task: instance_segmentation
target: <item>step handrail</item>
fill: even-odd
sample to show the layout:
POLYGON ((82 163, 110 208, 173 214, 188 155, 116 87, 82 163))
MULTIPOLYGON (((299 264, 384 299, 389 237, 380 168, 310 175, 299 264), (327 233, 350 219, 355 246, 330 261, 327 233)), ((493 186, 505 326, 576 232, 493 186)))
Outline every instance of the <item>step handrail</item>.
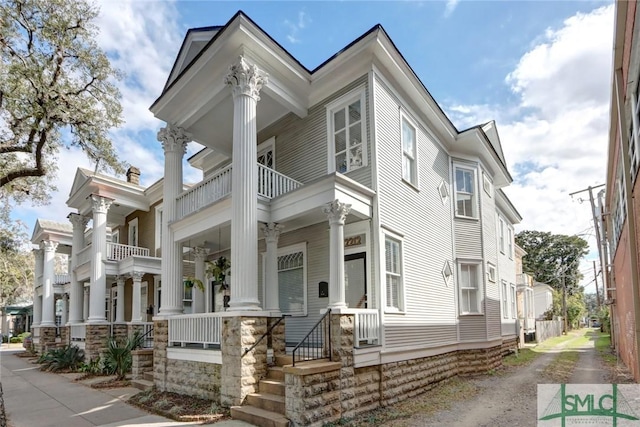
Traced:
POLYGON ((331 309, 329 308, 302 340, 294 347, 292 354, 292 361, 294 368, 296 361, 296 353, 301 349, 305 357, 304 361, 323 359, 326 358, 324 350, 327 343, 328 343, 328 357, 331 362, 332 358, 331 332, 330 317, 331 309), (316 338, 324 338, 320 340, 321 345, 320 349, 320 353, 318 353, 318 348, 314 347, 313 356, 309 357, 312 351, 310 344, 310 337, 316 338), (320 325, 320 333, 318 333, 318 328, 320 325))
POLYGON ((243 357, 255 348, 265 337, 269 335, 276 326, 286 317, 291 316, 285 314, 280 317, 257 341, 250 347, 245 349, 245 350, 241 356, 242 357, 243 357))

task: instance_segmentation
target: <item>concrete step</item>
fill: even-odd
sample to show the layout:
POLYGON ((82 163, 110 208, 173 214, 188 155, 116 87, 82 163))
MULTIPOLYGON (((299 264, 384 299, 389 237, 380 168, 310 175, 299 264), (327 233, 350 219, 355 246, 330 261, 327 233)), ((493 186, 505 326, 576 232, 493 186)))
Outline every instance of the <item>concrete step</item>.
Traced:
POLYGON ((153 371, 148 371, 143 373, 143 379, 149 381, 153 382, 154 380, 154 376, 153 371))
POLYGON ((293 362, 293 357, 290 355, 279 355, 275 357, 276 366, 280 366, 291 365, 293 362))
POLYGON ((286 389, 284 381, 275 380, 269 379, 264 379, 259 382, 259 388, 260 392, 282 396, 285 396, 285 389, 286 389))
POLYGON ((251 406, 231 406, 231 415, 233 419, 241 420, 260 427, 289 427, 289 421, 284 415, 251 406))
POLYGON ((154 383, 150 381, 143 379, 139 379, 135 380, 131 380, 131 386, 139 389, 144 391, 152 389, 154 385, 154 383))
POLYGON ((246 401, 248 405, 260 408, 265 410, 270 411, 284 415, 285 413, 285 397, 278 395, 266 393, 252 393, 246 396, 246 401))
POLYGON ((267 379, 279 381, 283 381, 284 383, 285 376, 284 378, 284 373, 282 367, 278 366, 273 366, 275 367, 269 367, 268 370, 267 375, 267 379))

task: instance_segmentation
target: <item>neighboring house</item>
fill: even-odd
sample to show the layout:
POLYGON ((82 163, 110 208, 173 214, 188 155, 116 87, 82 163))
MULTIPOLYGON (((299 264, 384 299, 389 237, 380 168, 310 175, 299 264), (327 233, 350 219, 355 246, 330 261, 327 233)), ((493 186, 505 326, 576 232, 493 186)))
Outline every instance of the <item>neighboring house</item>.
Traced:
POLYGON ((604 245, 603 263, 611 267, 605 269, 605 301, 611 306, 612 340, 620 357, 633 374, 636 381, 640 381, 640 338, 636 335, 640 327, 640 303, 637 297, 640 293, 638 259, 640 231, 637 220, 640 209, 640 180, 637 179, 640 165, 640 54, 638 28, 635 24, 639 11, 637 2, 617 1, 615 3, 615 21, 608 156, 605 200, 602 212, 607 245, 604 245))
MULTIPOLYGON (((420 82, 381 26, 376 26, 314 70, 307 69, 240 11, 225 26, 189 29, 163 92, 150 110, 168 125, 157 133, 165 152, 164 178, 145 189, 138 184, 139 170, 132 168, 126 181, 78 169, 68 202, 73 223, 69 312, 70 340, 83 344, 90 355, 99 354, 108 333, 121 334, 146 326, 145 307, 153 314, 153 380, 157 388, 219 400, 225 405, 261 405, 265 398, 295 425, 319 425, 401 400, 452 376, 490 370, 501 364, 501 356, 517 346, 517 280, 513 226, 522 219, 503 191, 511 182, 494 121, 459 132, 420 82), (203 181, 187 188, 182 180, 182 161, 188 141, 196 141, 207 147, 187 160, 203 172, 203 181), (230 259, 229 289, 205 274, 207 262, 230 259), (267 360, 287 365, 282 371, 269 366, 267 360), (88 217, 93 221, 91 232, 85 232, 88 217), (204 290, 190 284, 202 281, 204 290)), ((49 295, 52 280, 46 279, 42 295, 49 295)), ((233 408, 235 418, 249 409, 233 408)), ((52 323, 43 315, 44 331, 52 323)))
POLYGON ((523 258, 526 254, 525 250, 516 244, 515 248, 517 289, 517 309, 520 332, 520 343, 532 341, 535 339, 536 324, 535 307, 535 301, 533 283, 533 279, 529 274, 523 273, 523 258))
POLYGON ((534 304, 535 308, 534 311, 535 319, 539 320, 543 320, 545 313, 553 307, 553 288, 549 285, 538 282, 534 282, 533 285, 534 298, 535 302, 534 304))
POLYGON ((15 336, 24 332, 30 332, 32 323, 32 303, 22 303, 20 304, 14 304, 5 306, 0 308, 0 332, 1 336, 15 336))

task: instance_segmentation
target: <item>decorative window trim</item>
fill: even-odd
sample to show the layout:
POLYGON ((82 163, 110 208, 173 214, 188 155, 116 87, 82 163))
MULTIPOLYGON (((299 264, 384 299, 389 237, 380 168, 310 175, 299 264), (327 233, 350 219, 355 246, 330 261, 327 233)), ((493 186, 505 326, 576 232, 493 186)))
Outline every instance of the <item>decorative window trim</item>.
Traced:
POLYGON ((505 254, 505 231, 504 233, 505 226, 505 222, 502 217, 499 217, 498 228, 498 244, 500 252, 500 253, 505 254))
POLYGON ((484 314, 482 303, 482 297, 484 289, 483 286, 483 282, 481 274, 482 265, 482 261, 478 260, 458 260, 457 263, 458 277, 457 275, 458 280, 457 287, 458 285, 459 303, 459 315, 480 315, 484 314), (462 270, 464 266, 469 266, 472 265, 476 267, 476 286, 474 287, 463 288, 461 284, 462 275, 462 270), (463 307, 463 291, 475 289, 476 295, 476 305, 479 311, 466 311, 463 307))
MULTIPOLYGON (((352 168, 348 161, 346 167, 345 174, 350 172, 367 166, 368 162, 368 156, 367 147, 368 146, 366 112, 367 108, 365 92, 365 86, 362 85, 343 95, 325 106, 326 110, 327 135, 328 153, 328 173, 337 172, 335 157, 336 157, 334 135, 334 112, 346 108, 355 101, 359 100, 361 107, 361 119, 360 123, 361 127, 362 165, 352 168)), ((345 153, 349 151, 348 140, 345 153)))
POLYGON ((477 174, 477 170, 474 168, 458 164, 454 164, 453 170, 454 174, 453 178, 454 190, 454 214, 456 218, 478 219, 478 195, 477 174), (471 173, 473 178, 472 188, 473 192, 471 193, 462 192, 457 190, 457 171, 459 170, 471 173), (458 213, 458 193, 471 194, 471 216, 458 213))
MULTIPOLYGON (((307 243, 305 242, 295 244, 284 247, 278 248, 276 259, 288 255, 300 252, 303 254, 303 266, 303 309, 298 312, 290 312, 285 314, 291 315, 292 317, 307 316, 308 312, 308 291, 307 287, 308 281, 307 282, 308 270, 307 243)), ((263 279, 262 283, 263 291, 264 296, 266 292, 266 252, 262 252, 263 279)))
POLYGON ((496 270, 496 266, 492 263, 488 262, 487 265, 487 276, 489 281, 492 282, 496 282, 497 278, 496 270))
POLYGON ((405 296, 405 282, 403 264, 403 239, 399 236, 385 231, 381 234, 383 235, 382 242, 383 246, 381 251, 383 258, 384 290, 384 307, 385 313, 404 313, 406 305, 405 296), (386 248, 387 240, 398 244, 398 264, 399 272, 387 271, 386 267, 387 253, 386 248), (399 278, 398 291, 398 307, 390 305, 387 297, 388 289, 387 275, 390 274, 399 278))
POLYGON ((442 180, 438 187, 438 191, 441 198, 441 200, 444 206, 446 204, 449 197, 449 187, 446 182, 442 180))
POLYGON ((501 280, 501 292, 502 300, 501 302, 502 316, 504 319, 508 319, 510 315, 509 310, 510 310, 509 299, 509 289, 508 284, 505 280, 501 280))
POLYGON ((483 172, 482 177, 483 175, 483 189, 488 196, 492 198, 492 183, 490 179, 487 175, 487 174, 483 172))
POLYGON ((510 289, 511 309, 511 318, 514 319, 517 317, 517 312, 516 289, 516 285, 512 283, 510 283, 510 289))
POLYGON ((139 231, 138 216, 127 223, 128 227, 128 237, 127 244, 130 246, 138 246, 139 244, 139 235, 140 229, 139 231), (133 238, 134 234, 132 232, 132 227, 135 227, 136 232, 135 235, 135 239, 133 238))
POLYGON ((407 183, 416 188, 419 188, 418 183, 419 183, 418 174, 418 151, 417 147, 418 143, 418 128, 414 122, 400 109, 400 136, 402 159, 402 180, 407 183), (413 145, 413 153, 409 153, 405 151, 404 142, 404 126, 406 123, 413 131, 414 138, 413 145), (413 165, 409 179, 405 176, 406 172, 405 167, 405 158, 409 159, 413 165))

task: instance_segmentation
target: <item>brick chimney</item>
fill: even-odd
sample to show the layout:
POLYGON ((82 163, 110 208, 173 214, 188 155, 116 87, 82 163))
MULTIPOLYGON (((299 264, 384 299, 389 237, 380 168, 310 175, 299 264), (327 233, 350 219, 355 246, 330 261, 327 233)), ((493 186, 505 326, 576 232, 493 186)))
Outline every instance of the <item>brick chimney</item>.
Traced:
POLYGON ((140 170, 136 167, 132 166, 127 170, 126 174, 127 178, 127 182, 137 185, 141 184, 140 183, 140 170))

